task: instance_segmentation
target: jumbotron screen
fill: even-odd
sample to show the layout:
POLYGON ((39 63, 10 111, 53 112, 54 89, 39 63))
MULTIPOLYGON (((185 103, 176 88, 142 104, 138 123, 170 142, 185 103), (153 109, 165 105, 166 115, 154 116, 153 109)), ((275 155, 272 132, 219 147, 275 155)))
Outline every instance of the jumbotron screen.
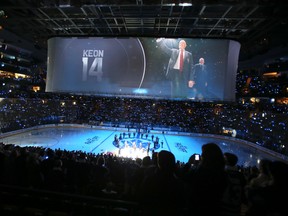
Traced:
POLYGON ((55 37, 48 40, 48 67, 46 83, 46 92, 58 92, 111 96, 120 96, 167 99, 215 101, 235 101, 236 76, 240 47, 240 43, 236 41, 224 39, 175 38, 128 37, 55 37))

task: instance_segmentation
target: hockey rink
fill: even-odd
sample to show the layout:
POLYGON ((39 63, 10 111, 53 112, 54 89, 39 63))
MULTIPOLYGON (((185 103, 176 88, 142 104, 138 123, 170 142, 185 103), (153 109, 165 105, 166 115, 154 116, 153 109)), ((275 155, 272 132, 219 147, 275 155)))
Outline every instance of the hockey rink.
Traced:
POLYGON ((2 134, 0 137, 0 142, 7 144, 14 144, 22 147, 31 146, 72 151, 80 151, 97 154, 102 153, 110 153, 121 157, 142 158, 147 155, 152 155, 152 151, 158 152, 162 150, 166 150, 171 151, 180 162, 187 162, 190 156, 195 153, 201 154, 201 146, 206 143, 213 142, 219 145, 223 152, 231 152, 236 154, 239 158, 238 165, 251 166, 257 165, 262 158, 267 158, 273 160, 277 160, 278 158, 268 153, 249 145, 244 141, 234 139, 230 139, 224 136, 198 135, 177 134, 152 131, 148 133, 137 133, 135 129, 106 128, 72 127, 65 126, 63 127, 48 127, 22 130, 16 133, 2 134), (150 150, 147 151, 148 145, 150 150), (154 144, 157 139, 157 144, 154 144))

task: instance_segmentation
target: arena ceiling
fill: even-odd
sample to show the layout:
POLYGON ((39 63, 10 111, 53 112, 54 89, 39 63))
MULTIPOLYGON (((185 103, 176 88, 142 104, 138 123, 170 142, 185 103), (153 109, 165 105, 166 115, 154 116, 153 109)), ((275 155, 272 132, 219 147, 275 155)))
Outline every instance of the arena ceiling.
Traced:
MULTIPOLYGON (((287 15, 288 9, 286 1, 276 0, 182 0, 116 0, 112 1, 102 0, 1 0, 0 7, 0 24, 3 30, 17 34, 23 39, 32 42, 37 49, 47 50, 47 39, 54 36, 138 36, 161 37, 185 37, 208 38, 225 38, 238 40, 241 44, 240 60, 245 60, 259 54, 267 52, 271 47, 280 46, 287 46, 288 31, 287 24, 288 20, 287 15)), ((9 38, 4 38, 7 43, 13 43, 9 38)))

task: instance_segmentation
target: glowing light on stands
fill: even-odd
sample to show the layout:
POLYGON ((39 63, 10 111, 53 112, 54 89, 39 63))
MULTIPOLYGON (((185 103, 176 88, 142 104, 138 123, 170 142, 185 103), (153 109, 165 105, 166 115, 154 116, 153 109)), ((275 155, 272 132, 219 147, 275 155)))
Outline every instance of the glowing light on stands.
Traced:
POLYGON ((40 91, 40 87, 38 86, 33 86, 32 89, 35 93, 36 92, 40 91))
POLYGON ((231 136, 234 137, 238 136, 237 135, 237 131, 234 129, 233 128, 231 136))
POLYGON ((222 129, 222 133, 225 134, 233 136, 231 137, 236 137, 237 135, 237 131, 236 130, 231 128, 227 128, 223 127, 222 129))
POLYGON ((16 79, 21 78, 26 78, 31 77, 24 74, 16 73, 15 74, 15 78, 18 78, 16 79))
POLYGON ((279 76, 278 72, 266 72, 268 73, 264 73, 263 76, 268 77, 275 77, 279 76))

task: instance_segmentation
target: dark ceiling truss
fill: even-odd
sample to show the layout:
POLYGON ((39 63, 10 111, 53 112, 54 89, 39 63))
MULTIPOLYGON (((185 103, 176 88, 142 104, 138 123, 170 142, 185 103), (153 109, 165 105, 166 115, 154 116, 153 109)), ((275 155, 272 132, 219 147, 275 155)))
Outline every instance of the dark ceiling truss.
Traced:
POLYGON ((8 17, 6 20, 2 19, 0 24, 5 28, 12 32, 19 34, 24 38, 28 40, 36 40, 39 45, 45 48, 47 39, 54 36, 125 36, 180 37, 227 38, 239 41, 244 45, 247 44, 252 45, 256 41, 260 41, 264 38, 268 38, 277 26, 284 31, 284 24, 286 28, 288 22, 286 14, 288 10, 287 3, 279 0, 270 1, 266 0, 224 0, 220 1, 214 0, 192 0, 192 6, 185 6, 178 4, 185 1, 161 0, 132 0, 97 1, 87 0, 20 0, 1 0, 0 6, 8 17))
MULTIPOLYGON (((211 29, 206 35, 208 37, 214 29, 216 30, 221 29, 232 28, 222 24, 224 19, 227 24, 227 19, 231 23, 236 22, 236 24, 230 31, 236 30, 245 31, 248 27, 239 25, 246 19, 240 18, 227 18, 226 14, 232 8, 227 9, 227 12, 220 17, 216 16, 203 17, 193 16, 183 16, 181 13, 177 14, 171 12, 171 14, 165 14, 160 16, 150 15, 140 16, 137 14, 131 14, 125 15, 114 13, 115 9, 109 6, 109 13, 102 12, 101 8, 97 8, 89 6, 89 9, 94 12, 87 17, 87 10, 85 7, 81 8, 83 15, 82 16, 68 16, 63 8, 58 9, 63 16, 59 15, 55 16, 55 12, 53 10, 52 15, 44 13, 42 9, 37 9, 46 15, 44 17, 35 19, 43 22, 47 22, 50 26, 62 26, 65 31, 64 27, 72 29, 78 29, 80 35, 85 33, 81 29, 93 28, 97 27, 106 29, 108 28, 112 34, 123 33, 121 30, 123 27, 128 34, 129 29, 133 31, 133 29, 139 30, 140 29, 156 29, 153 27, 158 26, 158 30, 165 29, 165 33, 169 33, 169 36, 178 36, 178 32, 179 28, 185 34, 186 30, 188 30, 187 35, 192 32, 190 28, 197 29, 211 29), (173 31, 166 31, 170 29, 173 31)), ((252 18, 249 22, 261 20, 261 18, 252 18)), ((69 32, 65 32, 63 33, 69 34, 69 32)), ((102 33, 106 34, 106 32, 99 32, 102 33)), ((47 26, 43 26, 45 29, 47 26)), ((221 36, 220 34, 215 36, 221 36)))

